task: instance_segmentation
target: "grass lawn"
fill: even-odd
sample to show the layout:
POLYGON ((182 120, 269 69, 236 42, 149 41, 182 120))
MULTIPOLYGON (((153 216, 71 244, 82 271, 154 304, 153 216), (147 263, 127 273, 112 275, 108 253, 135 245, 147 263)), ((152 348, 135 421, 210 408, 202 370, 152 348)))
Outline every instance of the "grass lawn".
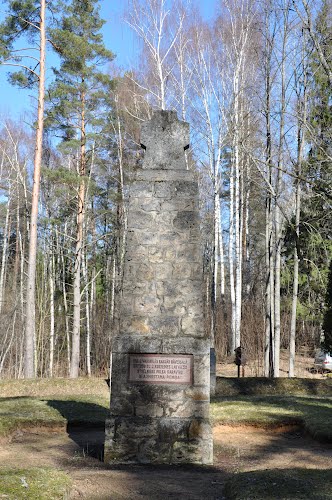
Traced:
POLYGON ((105 379, 87 379, 83 378, 74 380, 64 379, 12 380, 0 381, 0 436, 8 435, 17 429, 37 426, 50 427, 66 427, 67 423, 103 425, 106 417, 109 404, 109 390, 105 379))
POLYGON ((0 498, 4 498, 12 500, 42 500, 46 499, 53 500, 67 498, 67 495, 70 490, 71 481, 67 474, 61 471, 49 468, 14 469, 0 468, 0 498))
MULTIPOLYGON (((109 389, 104 379, 80 379, 74 380, 62 379, 14 380, 0 381, 0 437, 7 436, 19 429, 33 427, 62 427, 66 429, 67 423, 104 425, 109 405, 109 389)), ((11 500, 42 500, 46 498, 50 500, 67 498, 71 483, 69 476, 62 471, 50 468, 9 469, 5 467, 0 467, 0 498, 7 498, 11 500)))
MULTIPOLYGON (((0 437, 8 435, 19 428, 39 426, 66 427, 67 423, 103 425, 108 414, 109 402, 109 389, 104 379, 81 379, 75 380, 61 379, 45 380, 9 381, 0 381, 0 437)), ((247 395, 241 395, 237 385, 235 394, 224 397, 217 396, 211 403, 211 413, 214 424, 221 423, 232 425, 253 425, 267 428, 295 423, 303 426, 315 439, 332 442, 332 400, 328 385, 316 384, 302 392, 302 386, 297 380, 289 396, 285 387, 278 386, 271 394, 262 394, 262 385, 248 380, 246 387, 247 395), (297 387, 301 388, 301 396, 297 387)), ((332 473, 328 470, 313 470, 301 469, 283 470, 279 469, 236 473, 227 483, 224 493, 225 498, 231 500, 268 499, 299 500, 309 499, 320 500, 332 499, 332 473)), ((64 498, 70 482, 67 475, 60 471, 46 468, 19 470, 11 470, 0 467, 0 497, 14 499, 64 498), (42 490, 43 497, 38 496, 42 490)), ((240 384, 246 384, 243 378, 240 384)))
POLYGON ((39 398, 35 397, 31 397, 17 396, 13 398, 0 398, 0 436, 7 436, 17 429, 21 428, 38 427, 62 427, 65 429, 67 423, 86 425, 91 424, 98 426, 103 426, 107 415, 107 409, 109 405, 108 398, 88 395, 84 396, 71 395, 73 396, 55 396, 39 398))
POLYGON ((214 423, 224 423, 230 425, 251 425, 265 427, 267 428, 290 424, 298 424, 302 426, 317 440, 327 442, 332 442, 332 398, 328 398, 292 396, 237 396, 226 398, 216 398, 211 404, 211 414, 214 423))
MULTIPOLYGON (((271 395, 263 396, 252 395, 250 396, 238 395, 233 397, 217 398, 211 403, 211 413, 214 424, 221 423, 232 425, 250 425, 267 428, 290 424, 298 424, 302 426, 317 440, 332 443, 332 397, 271 395)), ((304 469, 292 469, 260 470, 236 473, 227 481, 223 493, 226 500, 325 500, 332 499, 332 470, 327 470, 304 469)))

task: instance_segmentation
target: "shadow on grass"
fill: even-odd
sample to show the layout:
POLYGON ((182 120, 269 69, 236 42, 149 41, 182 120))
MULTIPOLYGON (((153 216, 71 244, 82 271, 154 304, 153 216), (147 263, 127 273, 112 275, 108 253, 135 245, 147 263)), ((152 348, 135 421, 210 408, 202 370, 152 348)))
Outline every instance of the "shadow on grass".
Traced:
POLYGON ((300 468, 294 469, 280 469, 243 472, 235 475, 227 481, 224 491, 225 498, 228 500, 244 500, 250 498, 260 500, 266 499, 275 500, 285 499, 300 500, 323 500, 331 499, 332 483, 332 475, 330 470, 320 470, 300 468))
POLYGON ((243 378, 221 377, 218 376, 216 380, 216 397, 229 396, 249 395, 258 396, 278 395, 282 396, 289 395, 325 396, 332 396, 332 384, 327 380, 307 378, 277 378, 273 379, 262 377, 247 377, 243 378))
POLYGON ((104 453, 105 427, 105 421, 109 411, 104 407, 94 403, 71 400, 48 400, 47 404, 59 412, 67 420, 67 431, 68 435, 79 447, 83 456, 88 456, 102 461, 104 453))

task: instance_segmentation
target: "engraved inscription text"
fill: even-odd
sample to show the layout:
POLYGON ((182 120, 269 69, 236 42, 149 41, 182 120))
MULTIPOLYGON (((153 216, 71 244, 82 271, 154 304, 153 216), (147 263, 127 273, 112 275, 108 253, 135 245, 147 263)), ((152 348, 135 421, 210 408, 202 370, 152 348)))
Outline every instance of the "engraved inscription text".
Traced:
POLYGON ((192 379, 193 361, 193 355, 176 355, 154 354, 129 354, 129 382, 133 382, 167 384, 185 384, 189 385, 193 383, 192 379))

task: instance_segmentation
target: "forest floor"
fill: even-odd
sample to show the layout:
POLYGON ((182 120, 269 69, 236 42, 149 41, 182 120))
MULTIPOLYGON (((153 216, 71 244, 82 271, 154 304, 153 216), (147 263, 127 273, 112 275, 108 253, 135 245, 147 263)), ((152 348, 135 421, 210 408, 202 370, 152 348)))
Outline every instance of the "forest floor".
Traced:
MULTIPOLYGON (((0 466, 8 468, 49 467, 62 470, 68 474, 72 483, 69 499, 93 499, 97 500, 110 499, 136 499, 145 498, 153 500, 166 499, 205 499, 222 500, 225 482, 232 476, 250 471, 267 471, 286 470, 290 472, 306 469, 307 486, 310 484, 310 469, 325 471, 332 471, 332 446, 322 444, 303 434, 299 428, 292 426, 285 426, 269 430, 246 426, 216 425, 214 429, 214 446, 215 452, 214 465, 209 467, 181 466, 107 466, 101 461, 104 436, 104 431, 88 428, 71 428, 64 432, 52 432, 37 428, 26 431, 16 431, 9 440, 2 442, 0 450, 0 466)), ((304 498, 316 498, 309 490, 304 498)), ((277 495, 269 498, 285 498, 277 495)))
MULTIPOLYGON (((328 372, 323 372, 315 367, 314 362, 314 357, 310 355, 309 350, 304 350, 296 355, 295 370, 295 376, 301 378, 307 378, 320 379, 328 377, 328 372)), ((234 362, 234 356, 217 363, 217 375, 224 377, 237 377, 237 367, 234 362)), ((263 376, 263 367, 257 359, 252 360, 249 355, 248 362, 244 369, 246 377, 252 377, 263 376)), ((289 354, 287 350, 281 350, 280 355, 280 377, 288 377, 288 372, 289 354)))

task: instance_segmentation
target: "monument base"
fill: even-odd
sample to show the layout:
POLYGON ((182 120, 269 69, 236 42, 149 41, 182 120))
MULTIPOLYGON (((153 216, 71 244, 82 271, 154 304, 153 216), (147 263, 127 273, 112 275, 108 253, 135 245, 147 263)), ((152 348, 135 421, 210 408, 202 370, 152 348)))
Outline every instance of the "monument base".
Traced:
POLYGON ((114 339, 113 350, 110 418, 106 422, 104 461, 108 463, 143 463, 184 464, 188 463, 213 464, 213 445, 211 427, 209 419, 210 394, 209 385, 209 339, 186 338, 182 340, 174 338, 146 336, 120 336, 114 339), (185 346, 190 353, 185 355, 185 346))
POLYGON ((131 463, 152 464, 212 464, 212 445, 211 426, 204 419, 180 418, 116 417, 108 419, 106 427, 104 458, 105 463, 127 464, 131 463))

